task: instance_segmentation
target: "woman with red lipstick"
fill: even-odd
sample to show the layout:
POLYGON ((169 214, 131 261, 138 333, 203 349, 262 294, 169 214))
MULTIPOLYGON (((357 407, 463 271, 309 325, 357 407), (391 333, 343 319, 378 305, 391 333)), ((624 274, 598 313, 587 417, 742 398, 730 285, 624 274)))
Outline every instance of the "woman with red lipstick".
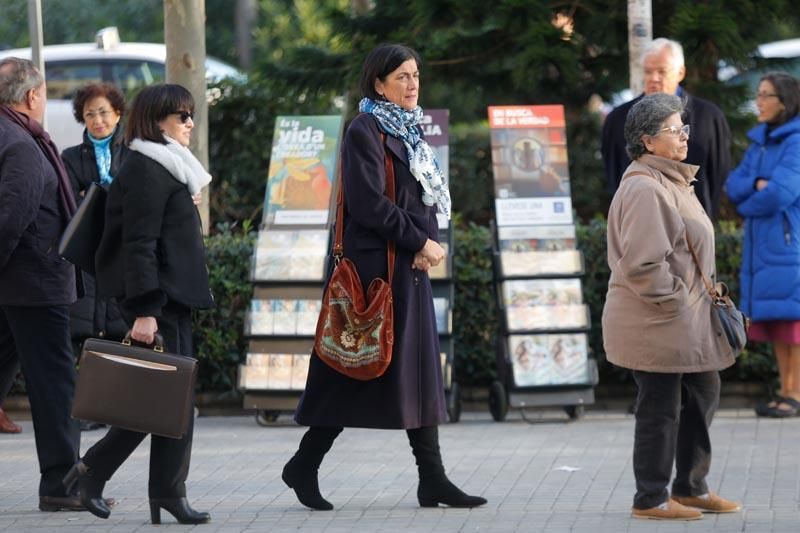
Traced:
POLYGON ((420 506, 475 507, 486 503, 486 499, 465 494, 447 479, 439 450, 438 425, 446 420, 445 404, 438 339, 428 270, 445 259, 445 252, 438 242, 437 211, 450 217, 450 198, 447 183, 433 152, 423 138, 419 125, 423 111, 418 105, 420 82, 418 53, 404 45, 390 44, 377 46, 368 56, 362 68, 360 114, 349 124, 342 147, 342 176, 344 192, 343 254, 354 263, 363 285, 378 277, 387 279, 387 246, 394 242, 396 253, 392 280, 394 323, 393 359, 383 376, 364 382, 344 376, 326 365, 316 354, 312 354, 306 387, 295 415, 297 423, 309 426, 296 453, 283 468, 282 479, 294 491, 302 504, 316 510, 331 510, 334 506, 320 495, 317 469, 343 427, 405 429, 417 463, 419 476, 417 495, 420 506), (391 163, 395 179, 395 202, 386 197, 387 157, 391 163))
POLYGON ((797 416, 800 412, 800 154, 800 86, 797 79, 786 73, 776 72, 765 75, 760 81, 756 98, 759 125, 747 133, 752 142, 741 163, 729 176, 726 183, 727 194, 745 220, 741 274, 741 309, 754 320, 749 335, 750 340, 772 342, 780 377, 780 389, 771 402, 757 406, 756 413, 760 416, 779 418, 797 416))

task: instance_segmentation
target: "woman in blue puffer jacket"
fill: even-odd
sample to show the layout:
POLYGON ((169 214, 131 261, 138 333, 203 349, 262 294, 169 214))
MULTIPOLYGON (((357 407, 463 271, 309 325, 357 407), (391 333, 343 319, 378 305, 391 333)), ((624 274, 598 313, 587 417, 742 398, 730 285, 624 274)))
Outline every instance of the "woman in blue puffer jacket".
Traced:
POLYGON ((747 133, 752 142, 741 163, 729 176, 726 183, 727 194, 745 220, 745 235, 741 269, 741 305, 743 312, 754 320, 749 333, 750 340, 772 342, 780 376, 780 390, 773 400, 756 408, 757 415, 775 417, 797 416, 800 412, 800 116, 800 81, 785 73, 769 73, 760 80, 756 102, 758 109, 758 125, 747 133))

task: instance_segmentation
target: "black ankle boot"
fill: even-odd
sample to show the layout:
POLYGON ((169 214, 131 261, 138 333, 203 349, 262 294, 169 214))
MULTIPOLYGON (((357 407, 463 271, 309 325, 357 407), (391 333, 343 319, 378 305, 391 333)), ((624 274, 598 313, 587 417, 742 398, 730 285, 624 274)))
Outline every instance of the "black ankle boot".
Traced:
POLYGON ((452 483, 447 477, 442 463, 439 445, 437 425, 406 430, 418 466, 419 482, 417 494, 420 507, 435 507, 442 504, 452 507, 470 508, 486 504, 487 499, 477 496, 467 495, 452 483))
POLYGON ((318 481, 318 470, 314 469, 304 468, 298 464, 297 455, 294 455, 284 467, 282 473, 281 477, 288 487, 293 489, 300 503, 312 509, 324 511, 333 510, 333 505, 328 501, 323 498, 319 490, 318 481))
POLYGON ((436 507, 440 504, 460 508, 470 508, 480 506, 486 504, 487 500, 482 497, 468 495, 455 486, 446 476, 442 476, 436 480, 420 478, 417 493, 418 501, 421 507, 436 507))
POLYGON ((106 502, 101 495, 105 484, 105 480, 99 480, 94 477, 90 468, 87 467, 85 463, 79 461, 70 470, 64 478, 63 483, 67 489, 67 493, 71 493, 76 482, 78 486, 80 503, 90 512, 96 516, 106 519, 110 516, 110 509, 106 502))
POLYGON ((330 428, 310 427, 301 440, 297 452, 284 467, 282 473, 282 479, 289 487, 293 489, 298 499, 303 505, 316 510, 333 510, 333 505, 322 497, 318 483, 318 470, 325 455, 330 449, 335 439, 341 432, 343 428, 330 428))
POLYGON ((209 513, 205 512, 199 512, 191 508, 185 496, 177 498, 150 498, 150 502, 151 520, 152 524, 161 524, 161 509, 168 511, 180 524, 201 524, 210 522, 211 518, 209 513))

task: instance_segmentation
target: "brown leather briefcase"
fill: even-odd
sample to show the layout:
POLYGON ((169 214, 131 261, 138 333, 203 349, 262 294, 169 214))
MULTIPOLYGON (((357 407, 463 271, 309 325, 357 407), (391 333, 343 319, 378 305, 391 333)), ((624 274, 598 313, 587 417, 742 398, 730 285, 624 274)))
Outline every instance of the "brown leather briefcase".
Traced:
POLYGON ((181 438, 186 432, 194 410, 193 395, 197 372, 197 361, 192 358, 163 352, 163 342, 157 339, 155 348, 133 346, 127 337, 122 343, 97 339, 87 339, 83 346, 72 410, 72 418, 101 423, 120 428, 172 438, 181 438))

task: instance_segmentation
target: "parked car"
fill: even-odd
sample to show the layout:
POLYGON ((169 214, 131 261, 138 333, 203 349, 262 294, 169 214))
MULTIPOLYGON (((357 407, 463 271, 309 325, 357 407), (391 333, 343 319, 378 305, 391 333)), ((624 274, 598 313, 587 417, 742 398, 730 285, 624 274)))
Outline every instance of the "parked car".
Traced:
MULTIPOLYGON (((752 58, 751 64, 743 71, 730 67, 722 67, 719 72, 719 79, 729 85, 746 85, 751 99, 755 98, 759 81, 762 76, 771 71, 784 71, 796 77, 800 77, 800 38, 797 38, 761 44, 752 58)), ((752 110, 755 114, 755 105, 752 101, 752 110)))
MULTIPOLYGON (((91 81, 110 81, 117 85, 127 96, 144 86, 165 80, 166 74, 166 48, 165 44, 145 43, 120 43, 117 28, 111 27, 98 31, 95 43, 48 45, 42 48, 48 92, 48 102, 46 114, 47 128, 57 146, 61 149, 80 143, 83 127, 74 120, 71 101, 77 89, 91 81)), ((214 82, 226 78, 244 79, 244 75, 235 67, 208 56, 205 63, 207 81, 214 82)), ((31 48, 0 50, 0 59, 12 56, 31 59, 31 48)))

